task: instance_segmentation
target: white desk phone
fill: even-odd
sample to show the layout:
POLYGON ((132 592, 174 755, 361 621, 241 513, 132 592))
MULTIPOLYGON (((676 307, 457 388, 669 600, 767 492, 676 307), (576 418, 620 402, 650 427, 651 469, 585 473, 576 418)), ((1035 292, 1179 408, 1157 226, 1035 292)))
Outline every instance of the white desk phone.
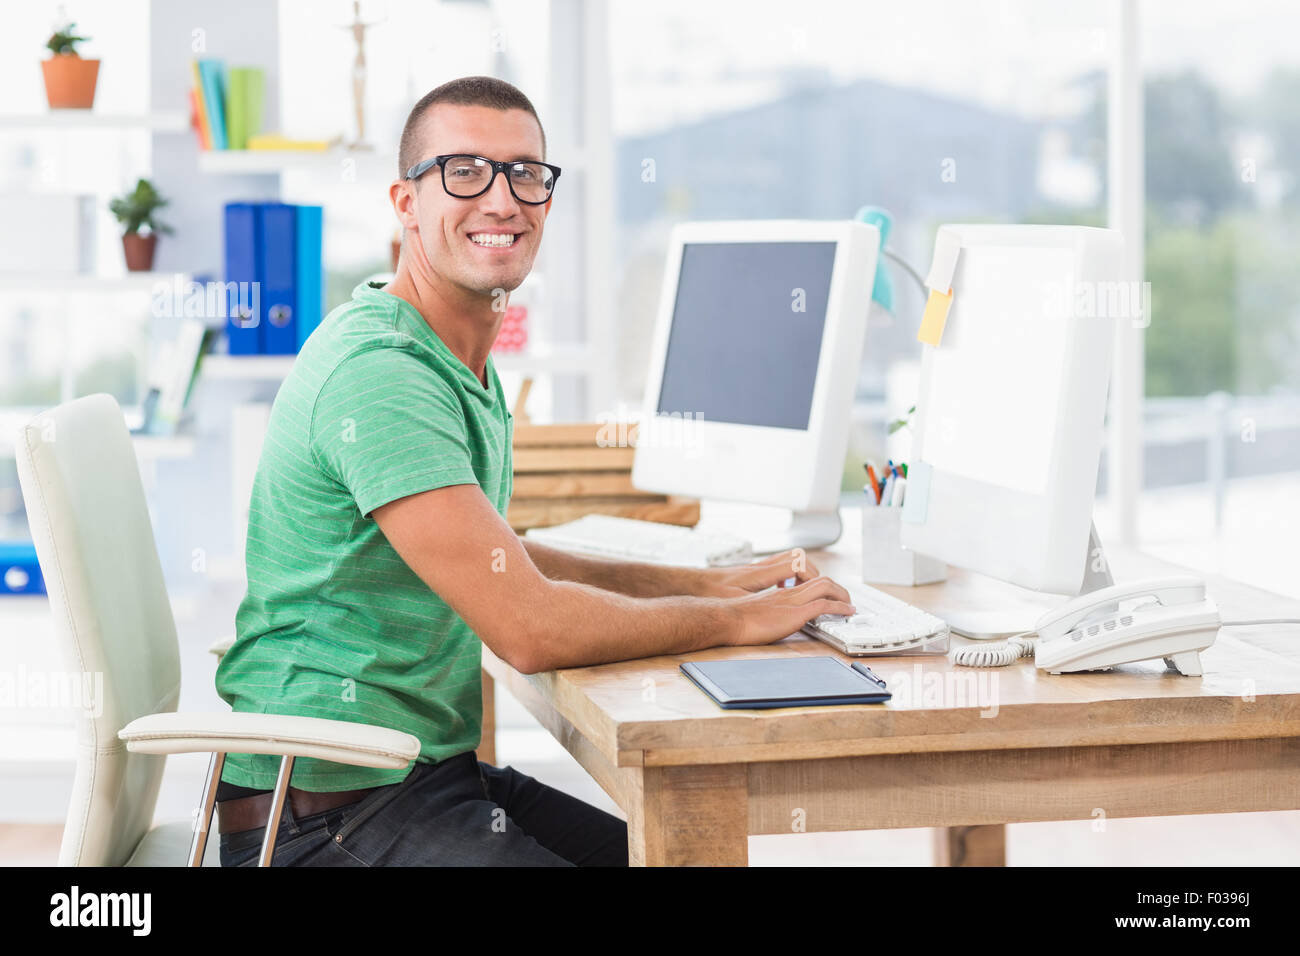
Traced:
POLYGON ((1146 580, 1111 586, 1079 597, 1040 618, 1036 626, 1038 640, 1034 651, 1036 666, 1051 673, 1098 669, 1126 663, 1164 657, 1166 664, 1185 676, 1201 676, 1200 652, 1212 646, 1222 622, 1216 605, 1206 594, 1205 582, 1193 577, 1181 576, 1146 580))
POLYGON ((1033 653, 1036 666, 1053 674, 1106 669, 1126 663, 1163 658, 1166 664, 1185 676, 1202 676, 1200 653, 1212 645, 1223 623, 1215 603, 1207 596, 1205 582, 1191 575, 1149 579, 1106 587, 1078 597, 1040 617, 1034 629, 994 645, 970 645, 954 651, 954 662, 970 666, 1004 666, 1033 653))

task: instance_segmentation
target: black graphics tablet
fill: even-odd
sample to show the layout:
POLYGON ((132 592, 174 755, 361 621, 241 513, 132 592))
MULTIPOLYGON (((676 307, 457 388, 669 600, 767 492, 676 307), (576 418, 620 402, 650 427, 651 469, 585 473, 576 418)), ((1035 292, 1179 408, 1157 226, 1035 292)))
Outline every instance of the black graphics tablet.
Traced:
POLYGON ((763 709, 784 707, 881 703, 891 698, 884 682, 863 665, 855 664, 851 667, 830 656, 818 656, 683 663, 680 669, 721 706, 728 709, 763 709))

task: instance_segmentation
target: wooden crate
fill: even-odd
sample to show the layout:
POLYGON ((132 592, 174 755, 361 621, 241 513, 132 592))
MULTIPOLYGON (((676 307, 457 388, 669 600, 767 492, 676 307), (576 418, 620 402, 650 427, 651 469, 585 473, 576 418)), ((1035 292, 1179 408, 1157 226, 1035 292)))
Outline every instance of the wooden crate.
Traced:
POLYGON ((636 426, 588 423, 552 425, 515 424, 512 454, 514 461, 514 489, 507 516, 510 525, 518 532, 562 523, 595 513, 692 526, 699 521, 699 502, 695 499, 640 491, 631 484, 631 470, 635 454, 636 426))

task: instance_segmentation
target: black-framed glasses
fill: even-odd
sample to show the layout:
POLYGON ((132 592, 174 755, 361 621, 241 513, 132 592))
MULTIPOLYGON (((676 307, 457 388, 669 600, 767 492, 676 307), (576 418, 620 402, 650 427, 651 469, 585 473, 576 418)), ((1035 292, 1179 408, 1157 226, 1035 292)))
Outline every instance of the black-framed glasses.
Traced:
POLYGON ((537 205, 549 201, 561 172, 559 167, 545 163, 529 161, 497 161, 469 154, 444 154, 423 161, 409 169, 405 175, 408 180, 416 179, 435 166, 441 167, 441 177, 445 192, 456 198, 474 198, 487 192, 493 184, 498 173, 505 173, 512 195, 521 203, 537 205))

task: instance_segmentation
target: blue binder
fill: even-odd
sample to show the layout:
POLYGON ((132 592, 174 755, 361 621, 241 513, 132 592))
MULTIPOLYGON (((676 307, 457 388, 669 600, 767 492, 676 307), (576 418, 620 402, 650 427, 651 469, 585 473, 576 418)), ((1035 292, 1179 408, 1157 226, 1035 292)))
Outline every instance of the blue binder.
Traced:
POLYGON ((46 590, 34 545, 30 542, 12 541, 0 541, 0 594, 45 594, 46 590))
POLYGON ((262 308, 262 351, 268 354, 295 354, 298 348, 296 286, 296 207, 285 203, 268 202, 260 205, 259 255, 262 308))
POLYGON ((258 218, 256 204, 239 202, 227 203, 224 209, 224 265, 225 283, 232 284, 227 291, 226 325, 229 342, 229 353, 233 355, 258 354, 261 350, 260 326, 264 309, 258 275, 258 218))
POLYGON ((322 263, 323 247, 323 210, 321 206, 297 206, 296 234, 297 312, 296 350, 300 350, 307 339, 321 321, 324 304, 324 275, 322 263))

